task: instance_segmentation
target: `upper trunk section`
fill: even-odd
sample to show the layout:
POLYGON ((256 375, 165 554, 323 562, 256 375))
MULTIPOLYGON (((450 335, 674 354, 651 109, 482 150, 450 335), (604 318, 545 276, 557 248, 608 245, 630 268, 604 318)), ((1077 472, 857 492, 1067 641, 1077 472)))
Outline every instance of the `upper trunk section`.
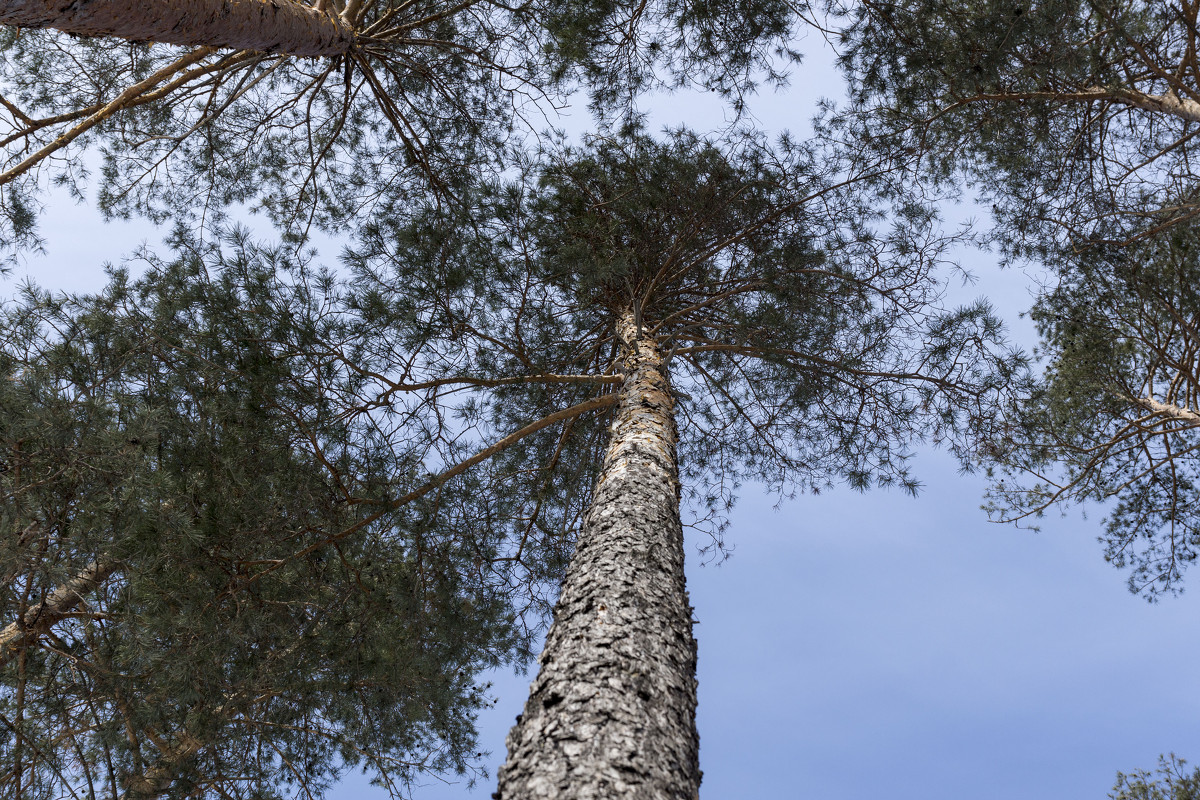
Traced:
POLYGON ((289 0, 0 0, 0 24, 26 27, 51 28, 77 35, 118 37, 123 39, 189 46, 286 53, 299 56, 336 56, 348 52, 355 43, 355 33, 338 17, 289 0))
POLYGON ((696 648, 685 585, 673 397, 657 342, 640 336, 630 313, 618 325, 627 368, 611 437, 590 508, 585 517, 526 707, 508 738, 508 761, 500 771, 497 798, 504 800, 607 800, 626 797, 641 800, 694 800, 700 783, 696 726, 696 648))

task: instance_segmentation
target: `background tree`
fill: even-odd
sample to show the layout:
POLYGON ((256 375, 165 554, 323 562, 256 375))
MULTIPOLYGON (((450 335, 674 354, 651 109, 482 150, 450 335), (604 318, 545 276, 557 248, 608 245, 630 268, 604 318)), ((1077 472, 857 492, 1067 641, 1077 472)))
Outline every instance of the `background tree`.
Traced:
POLYGON ((995 206, 998 238, 1010 256, 1033 258, 1052 271, 1033 308, 1048 366, 1042 381, 1026 386, 1030 399, 1011 416, 1012 428, 993 451, 1001 464, 991 510, 997 519, 1025 519, 1057 503, 1110 502, 1103 540, 1109 560, 1131 568, 1130 588, 1149 597, 1177 589, 1183 568, 1197 556, 1191 437, 1197 406, 1193 344, 1196 307, 1189 281, 1194 279, 1197 204, 1191 152, 1200 106, 1200 72, 1195 45, 1197 5, 1073 0, 1010 4, 920 0, 884 4, 868 1, 842 12, 854 20, 844 33, 843 63, 855 83, 855 102, 846 120, 896 158, 918 157, 933 181, 970 180, 995 206))
POLYGON ((297 0, 143 4, 104 0, 81 9, 48 2, 7 3, 0 18, 0 34, 0 137, 6 152, 0 167, 0 244, 35 246, 40 190, 58 183, 82 199, 90 172, 99 164, 98 204, 106 214, 210 222, 232 204, 262 210, 291 235, 302 238, 315 226, 336 233, 354 225, 382 197, 435 190, 448 195, 465 175, 495 163, 518 119, 547 113, 530 100, 558 102, 583 79, 603 78, 593 96, 600 105, 612 105, 651 85, 694 84, 739 97, 757 75, 780 78, 769 65, 794 58, 785 48, 795 20, 790 3, 760 0, 739 7, 683 5, 674 1, 586 3, 534 0, 519 3, 374 0, 297 0))
POLYGON ((147 257, 150 272, 135 282, 119 271, 103 294, 92 297, 51 296, 31 289, 0 318, 0 567, 5 577, 0 589, 0 794, 32 798, 82 795, 276 797, 297 790, 316 795, 345 769, 360 765, 398 795, 423 771, 467 771, 475 757, 474 713, 486 700, 477 671, 524 657, 527 635, 510 601, 511 586, 495 583, 483 564, 502 555, 503 543, 480 537, 485 530, 438 508, 450 493, 473 491, 468 479, 428 458, 432 445, 393 402, 393 414, 373 414, 372 359, 355 344, 355 327, 332 279, 249 242, 238 232, 220 249, 179 238, 172 262, 147 257))
POLYGON ((1040 381, 1028 387, 1028 398, 1011 411, 1008 430, 991 455, 999 463, 991 508, 993 517, 1012 520, 1040 515, 1055 504, 1097 503, 1107 512, 1103 540, 1109 561, 1130 569, 1129 588, 1152 600, 1165 592, 1180 592, 1183 572, 1200 551, 1200 499, 1197 495, 1197 427, 1200 423, 1200 371, 1197 356, 1200 305, 1195 286, 1200 273, 1200 245, 1195 224, 1185 223, 1139 246, 1091 252, 1039 297, 1032 314, 1043 340, 1047 368, 1040 381))
POLYGON ((851 117, 859 133, 903 158, 919 158, 924 174, 942 182, 964 176, 992 207, 1001 225, 999 235, 1012 254, 1043 258, 1098 242, 1121 243, 1136 240, 1195 217, 1198 211, 1193 141, 1200 116, 1200 68, 1196 49, 1197 4, 1188 0, 1170 3, 1117 0, 1039 0, 1012 2, 961 0, 864 0, 828 3, 845 27, 840 30, 840 60, 852 85, 851 117))
MULTIPOLYGON (((1130 589, 1152 600, 1182 588, 1182 572, 1197 554, 1195 357, 1196 307, 1193 288, 1198 204, 1195 146, 1200 98, 1196 3, 1101 0, 1034 0, 1030 2, 960 2, 956 0, 864 1, 828 4, 848 26, 841 32, 841 62, 853 85, 852 103, 833 127, 915 166, 914 176, 954 193, 962 180, 993 208, 995 240, 1008 260, 1029 260, 1050 271, 1033 307, 1047 370, 1023 389, 1028 398, 1010 410, 1009 429, 993 443, 994 484, 989 509, 994 519, 1029 520, 1057 505, 1095 504, 1103 508, 1105 558, 1128 569, 1130 589)), ((1167 797, 1140 774, 1120 797, 1167 797)))
POLYGON ((399 341, 440 342, 433 373, 487 375, 495 388, 457 406, 463 421, 507 430, 607 396, 611 402, 547 427, 492 459, 493 493, 472 495, 472 517, 511 533, 518 559, 566 550, 578 538, 528 704, 512 733, 498 796, 509 798, 622 793, 693 797, 699 781, 694 713, 694 647, 684 583, 679 491, 720 547, 720 518, 742 480, 757 479, 780 493, 816 491, 842 480, 861 490, 876 484, 918 488, 906 467, 911 442, 931 438, 964 453, 989 418, 991 402, 1022 362, 1001 346, 999 325, 982 303, 952 311, 940 308, 944 240, 934 233, 932 213, 915 203, 901 204, 894 225, 882 221, 872 192, 909 200, 887 174, 785 139, 776 150, 749 134, 716 142, 679 130, 658 142, 632 127, 556 151, 525 167, 523 179, 481 192, 469 212, 430 206, 409 221, 390 214, 368 228, 354 257, 366 321, 399 341))

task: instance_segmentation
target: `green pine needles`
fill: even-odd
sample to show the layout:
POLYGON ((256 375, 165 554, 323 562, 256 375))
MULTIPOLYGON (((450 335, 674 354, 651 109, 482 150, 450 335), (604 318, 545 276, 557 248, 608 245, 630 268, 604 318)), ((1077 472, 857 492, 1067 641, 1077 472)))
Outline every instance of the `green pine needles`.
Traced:
MULTIPOLYGON (((1003 346, 1000 326, 983 304, 954 309, 940 308, 941 254, 951 241, 937 237, 930 212, 914 202, 901 208, 906 224, 886 227, 873 198, 902 191, 884 170, 844 161, 787 140, 774 147, 753 135, 710 139, 679 130, 657 139, 634 127, 598 135, 583 144, 548 151, 524 167, 522 178, 482 188, 467 212, 430 206, 410 219, 369 226, 352 258, 367 318, 407 348, 419 341, 434 347, 438 376, 477 374, 497 383, 495 391, 461 405, 461 416, 507 430, 610 392, 619 379, 616 321, 631 310, 668 355, 680 429, 680 460, 685 492, 701 518, 720 519, 744 479, 760 480, 780 492, 816 491, 842 480, 860 489, 875 485, 918 486, 907 470, 908 444, 925 437, 965 451, 988 424, 990 406, 1023 362, 1003 346)), ((565 421, 507 452, 509 518, 553 541, 574 529, 588 501, 608 423, 602 416, 565 421)))
MULTIPOLYGON (((421 771, 463 772, 475 750, 473 715, 487 701, 476 672, 521 655, 524 642, 503 590, 482 578, 477 565, 490 546, 465 536, 443 538, 428 504, 388 505, 423 479, 421 449, 359 409, 362 379, 329 354, 350 339, 330 278, 286 263, 235 234, 221 251, 180 240, 174 261, 151 260, 146 277, 133 281, 119 271, 103 294, 93 297, 55 296, 32 290, 7 307, 0 325, 0 483, 5 581, 0 602, 7 625, 0 690, 0 784, 12 797, 56 797, 68 789, 93 795, 274 797, 321 789, 345 769, 359 766, 399 793, 421 771), (78 578, 94 564, 106 565, 100 578, 81 585, 78 578), (73 599, 55 591, 74 581, 80 590, 73 599)), ((337 352, 363 367, 352 348, 337 352)))

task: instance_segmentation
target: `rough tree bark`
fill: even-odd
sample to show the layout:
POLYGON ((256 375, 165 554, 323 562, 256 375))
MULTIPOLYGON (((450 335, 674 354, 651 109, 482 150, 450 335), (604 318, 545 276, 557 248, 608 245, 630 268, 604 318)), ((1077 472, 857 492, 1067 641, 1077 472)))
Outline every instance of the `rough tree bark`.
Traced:
POLYGON ((103 0, 0 0, 0 24, 20 27, 51 28, 75 35, 117 37, 133 41, 144 41, 198 47, 203 46, 316 57, 342 55, 355 45, 355 32, 340 17, 291 0, 103 0))
POLYGON ((654 339, 640 336, 631 313, 618 324, 626 370, 607 453, 563 586, 526 707, 507 739, 508 759, 500 771, 496 800, 606 800, 622 797, 656 800, 694 800, 700 781, 696 725, 696 647, 685 583, 673 397, 662 355, 654 339))

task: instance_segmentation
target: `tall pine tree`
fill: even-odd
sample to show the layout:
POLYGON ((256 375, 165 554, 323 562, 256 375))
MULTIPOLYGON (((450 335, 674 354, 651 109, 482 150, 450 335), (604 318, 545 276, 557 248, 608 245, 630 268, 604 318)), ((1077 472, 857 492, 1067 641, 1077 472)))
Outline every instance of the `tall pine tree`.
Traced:
MULTIPOLYGON (((693 798, 700 782, 695 721, 695 649, 685 587, 681 504, 710 522, 724 514, 742 480, 759 480, 780 493, 818 491, 839 480, 861 490, 878 485, 918 488, 906 467, 911 443, 928 438, 964 453, 989 420, 993 402, 1022 361, 1001 346, 999 325, 984 305, 940 309, 943 247, 929 209, 903 201, 889 223, 869 197, 908 198, 889 175, 786 140, 776 149, 751 135, 713 142, 679 130, 658 141, 630 127, 555 151, 527 165, 522 178, 479 193, 469 215, 431 206, 406 222, 397 215, 368 229, 355 260, 365 317, 399 341, 440 341, 434 375, 476 374, 492 384, 489 392, 456 405, 465 424, 506 429, 572 413, 496 456, 490 465, 492 490, 471 496, 471 516, 510 534, 520 561, 573 550, 528 702, 511 735, 497 796, 506 800, 627 795, 693 798)), ((718 523, 708 546, 723 547, 718 523)))

